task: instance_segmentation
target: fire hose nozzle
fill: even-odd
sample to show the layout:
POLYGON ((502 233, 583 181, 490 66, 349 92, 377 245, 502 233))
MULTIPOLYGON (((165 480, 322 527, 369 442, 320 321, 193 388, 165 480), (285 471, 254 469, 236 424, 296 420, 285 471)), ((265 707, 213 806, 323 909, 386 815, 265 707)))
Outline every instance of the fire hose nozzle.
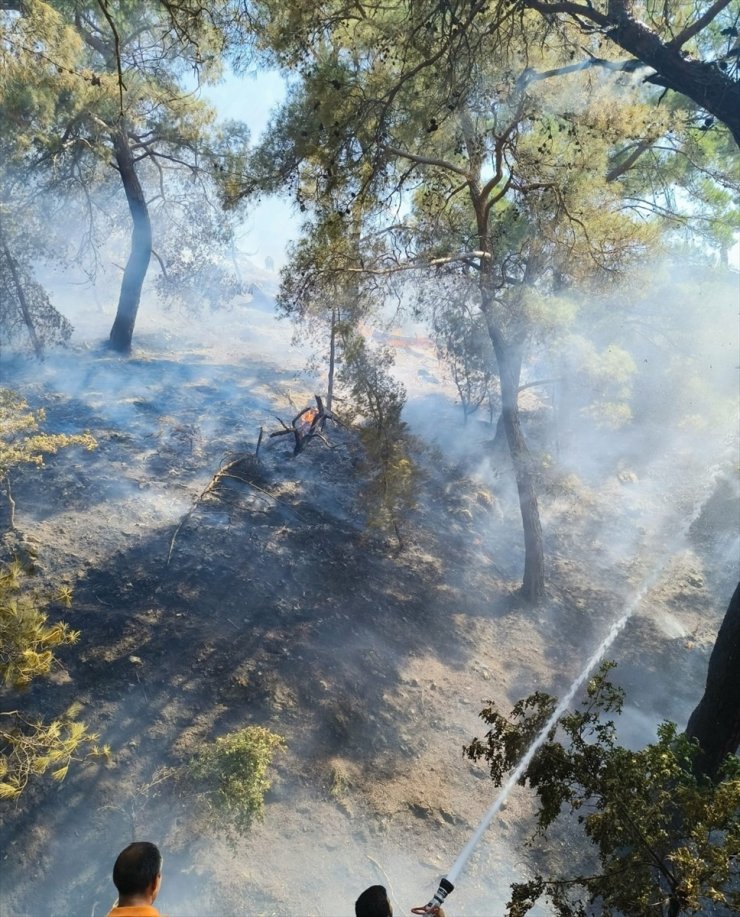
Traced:
POLYGON ((448 895, 454 890, 454 886, 447 878, 443 877, 440 881, 439 887, 431 900, 425 906, 411 909, 411 913, 419 915, 430 914, 440 907, 448 895))

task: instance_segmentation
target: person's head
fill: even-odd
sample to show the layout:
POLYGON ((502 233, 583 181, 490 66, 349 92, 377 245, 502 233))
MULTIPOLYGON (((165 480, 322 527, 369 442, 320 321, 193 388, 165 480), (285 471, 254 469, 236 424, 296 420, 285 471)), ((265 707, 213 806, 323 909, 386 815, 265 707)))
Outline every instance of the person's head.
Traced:
POLYGON ((115 862, 113 872, 113 881, 119 893, 119 899, 144 898, 151 904, 157 896, 161 883, 162 857, 158 848, 151 842, 135 842, 126 847, 118 856, 115 862))
POLYGON ((392 917, 392 907, 385 888, 379 884, 368 888, 360 895, 355 903, 355 913, 356 917, 392 917))

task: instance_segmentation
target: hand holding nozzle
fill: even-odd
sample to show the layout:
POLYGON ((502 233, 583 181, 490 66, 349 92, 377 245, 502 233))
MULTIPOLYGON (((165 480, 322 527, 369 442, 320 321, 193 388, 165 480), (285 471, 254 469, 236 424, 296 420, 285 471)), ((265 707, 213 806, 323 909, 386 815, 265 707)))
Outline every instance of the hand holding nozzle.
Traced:
POLYGON ((435 915, 435 917, 445 917, 441 905, 449 893, 453 891, 454 886, 448 879, 443 877, 435 894, 428 904, 422 907, 412 908, 411 913, 419 915, 435 915))

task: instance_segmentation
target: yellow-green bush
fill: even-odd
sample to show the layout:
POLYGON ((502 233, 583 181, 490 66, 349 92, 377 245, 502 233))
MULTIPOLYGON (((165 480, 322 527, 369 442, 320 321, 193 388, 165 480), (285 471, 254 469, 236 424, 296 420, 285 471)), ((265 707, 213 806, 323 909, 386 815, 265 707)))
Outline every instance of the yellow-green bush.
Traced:
MULTIPOLYGON (((57 781, 64 778, 72 761, 88 755, 109 755, 109 748, 98 748, 95 744, 96 736, 90 734, 86 725, 78 720, 79 705, 74 705, 62 715, 48 722, 18 709, 0 713, 0 800, 18 797, 32 778, 48 774, 57 781)), ((50 624, 38 597, 23 587, 22 571, 17 563, 0 568, 0 679, 6 687, 17 691, 23 689, 33 680, 49 673, 55 660, 54 651, 58 647, 75 643, 79 635, 62 622, 50 624)))
POLYGON ((216 825, 228 835, 236 835, 248 829, 255 819, 260 820, 264 813, 264 797, 271 784, 267 775, 274 753, 287 747, 282 737, 261 726, 250 726, 217 738, 214 742, 203 745, 185 767, 185 773, 195 784, 202 796, 216 825))

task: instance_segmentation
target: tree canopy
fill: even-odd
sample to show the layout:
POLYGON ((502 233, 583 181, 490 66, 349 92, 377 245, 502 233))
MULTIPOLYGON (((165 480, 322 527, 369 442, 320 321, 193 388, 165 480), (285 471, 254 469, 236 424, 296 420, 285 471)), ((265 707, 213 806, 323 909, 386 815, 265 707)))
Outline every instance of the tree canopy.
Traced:
POLYGON ((8 130, 2 134, 6 152, 2 173, 4 212, 34 241, 37 256, 43 243, 29 218, 45 207, 49 227, 50 194, 79 203, 80 220, 94 249, 102 247, 101 219, 109 227, 121 222, 122 211, 98 197, 115 176, 125 199, 131 223, 131 251, 124 269, 117 314, 110 341, 115 350, 129 350, 143 285, 153 251, 163 270, 167 291, 188 289, 181 279, 185 262, 204 268, 203 249, 230 238, 229 218, 218 209, 215 176, 244 151, 247 133, 242 125, 217 125, 214 110, 196 96, 197 83, 218 80, 223 68, 220 33, 206 17, 192 20, 187 39, 160 3, 49 2, 30 0, 12 6, 18 13, 0 13, 3 64, 2 111, 8 130), (164 229, 176 230, 180 252, 175 255, 164 229), (190 263, 180 257, 189 240, 194 251, 190 263), (195 218, 194 207, 198 213, 211 210, 211 220, 195 218), (186 202, 182 193, 182 176, 188 176, 186 202))
POLYGON ((392 283, 401 301, 414 299, 417 315, 438 315, 457 298, 474 304, 489 335, 499 378, 501 417, 517 479, 525 540, 523 593, 536 602, 544 593, 545 572, 536 488, 537 461, 529 449, 519 417, 518 395, 533 340, 553 342, 576 308, 577 293, 600 296, 655 251, 662 233, 682 223, 677 202, 689 173, 679 166, 665 182, 674 161, 703 158, 709 223, 727 247, 722 217, 734 211, 734 179, 725 175, 720 154, 695 139, 685 111, 661 104, 607 44, 593 67, 574 63, 575 49, 583 40, 578 22, 550 28, 537 13, 518 4, 406 3, 355 6, 291 4, 290 9, 269 2, 252 5, 267 56, 295 74, 288 97, 253 157, 241 196, 259 190, 291 190, 301 211, 310 214, 298 262, 286 270, 291 291, 306 290, 313 282, 351 278, 355 295, 384 296, 392 283), (335 239, 354 238, 350 259, 340 245, 325 245, 332 224, 335 239))

